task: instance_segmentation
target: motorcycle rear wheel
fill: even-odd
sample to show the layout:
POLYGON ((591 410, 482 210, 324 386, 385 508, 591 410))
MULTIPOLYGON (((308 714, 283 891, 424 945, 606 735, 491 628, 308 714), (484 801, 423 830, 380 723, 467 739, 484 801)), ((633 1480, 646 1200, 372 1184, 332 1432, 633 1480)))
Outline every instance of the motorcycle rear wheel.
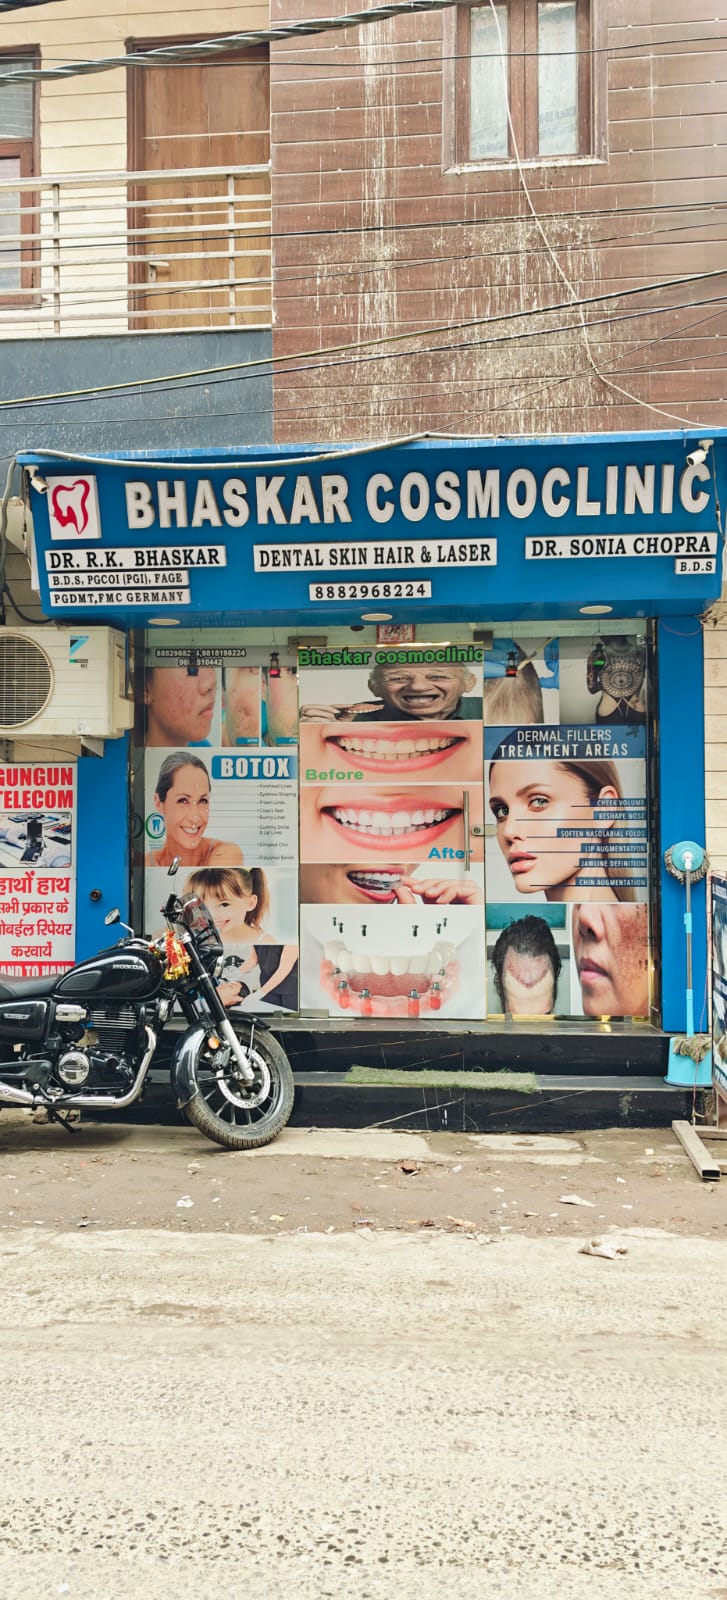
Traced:
POLYGON ((248 1087, 233 1074, 234 1060, 224 1071, 216 1066, 214 1055, 210 1052, 200 1057, 197 1070, 198 1090, 184 1108, 187 1118, 202 1133, 213 1141, 227 1148, 241 1150, 261 1147, 275 1139, 289 1120, 293 1108, 294 1090, 293 1074, 288 1058, 278 1041, 268 1032, 254 1030, 252 1049, 249 1051, 250 1025, 238 1024, 231 1017, 237 1036, 248 1051, 250 1064, 255 1072, 255 1082, 248 1087))

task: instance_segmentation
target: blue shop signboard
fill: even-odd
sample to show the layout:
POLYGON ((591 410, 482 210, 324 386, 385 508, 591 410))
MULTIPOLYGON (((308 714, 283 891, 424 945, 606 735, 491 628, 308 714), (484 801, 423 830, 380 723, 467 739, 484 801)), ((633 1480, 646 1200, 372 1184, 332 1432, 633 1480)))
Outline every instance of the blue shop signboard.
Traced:
POLYGON ((435 614, 444 619, 575 616, 585 604, 607 603, 615 616, 691 613, 700 610, 720 593, 727 432, 705 443, 681 433, 529 440, 435 441, 385 448, 281 450, 264 457, 232 450, 211 460, 202 453, 85 458, 40 451, 20 455, 30 480, 38 579, 44 611, 55 620, 114 621, 137 627, 173 613, 196 623, 216 623, 236 612, 248 622, 358 621, 367 610, 383 608, 399 617, 435 614))

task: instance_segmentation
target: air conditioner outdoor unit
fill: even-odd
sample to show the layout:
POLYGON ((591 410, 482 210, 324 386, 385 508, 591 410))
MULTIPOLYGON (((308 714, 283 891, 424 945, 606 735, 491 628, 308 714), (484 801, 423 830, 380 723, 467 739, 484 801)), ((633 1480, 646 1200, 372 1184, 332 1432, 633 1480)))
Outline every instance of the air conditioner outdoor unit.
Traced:
POLYGON ((105 738, 118 737, 133 725, 133 703, 126 695, 126 642, 123 633, 107 627, 74 628, 49 626, 0 629, 0 737, 9 739, 35 735, 105 738))

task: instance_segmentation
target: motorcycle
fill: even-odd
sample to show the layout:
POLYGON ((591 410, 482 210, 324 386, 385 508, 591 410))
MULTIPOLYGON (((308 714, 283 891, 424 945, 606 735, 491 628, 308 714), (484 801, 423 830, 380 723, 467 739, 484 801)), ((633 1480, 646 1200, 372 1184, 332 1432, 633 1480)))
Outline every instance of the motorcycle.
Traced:
POLYGON ((196 896, 181 898, 172 892, 163 906, 166 931, 154 940, 137 936, 114 909, 104 918, 107 926, 118 924, 126 930, 126 937, 64 973, 36 979, 12 979, 0 973, 0 1105, 45 1109, 49 1116, 69 1127, 69 1111, 124 1110, 140 1098, 158 1043, 174 1011, 180 1011, 188 1024, 172 1044, 171 1081, 178 1105, 197 1130, 226 1148, 241 1150, 269 1144, 289 1121, 295 1091, 290 1063, 280 1044, 257 1018, 238 1018, 224 1008, 215 981, 222 968, 223 944, 207 906, 196 896))

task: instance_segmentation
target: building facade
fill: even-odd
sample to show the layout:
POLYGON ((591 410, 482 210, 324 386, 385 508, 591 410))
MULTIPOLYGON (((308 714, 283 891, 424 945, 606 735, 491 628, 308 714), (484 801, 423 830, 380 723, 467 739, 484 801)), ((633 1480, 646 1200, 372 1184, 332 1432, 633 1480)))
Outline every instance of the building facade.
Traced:
MULTIPOLYGON (((593 1060, 654 1064, 684 1020, 681 890, 664 871, 664 851, 680 837, 704 838, 717 863, 727 857, 721 584, 727 411, 721 374, 721 92, 727 67, 720 23, 685 24, 668 5, 498 4, 451 7, 295 37, 301 9, 230 6, 204 14, 208 36, 291 28, 292 36, 185 57, 199 39, 191 11, 138 7, 125 32, 108 4, 74 40, 68 4, 0 22, 0 189, 4 219, 0 303, 9 488, 5 672, 18 674, 23 643, 50 660, 33 701, 12 695, 4 715, 6 810, 22 830, 39 795, 47 883, 53 850, 76 907, 43 935, 27 912, 7 921, 5 963, 34 972, 97 948, 112 899, 150 929, 171 857, 226 923, 228 1000, 277 1017, 290 1043, 357 1034, 362 1050, 421 1050, 421 1034, 455 1030, 478 1061, 551 1059, 579 1071, 593 1060), (42 77, 51 65, 85 56, 106 70, 74 78, 42 77), (107 685, 104 706, 87 693, 90 680, 107 685)), ((694 926, 698 1010, 706 956, 703 887, 694 926)), ((6 871, 18 865, 18 839, 6 841, 6 871)))

